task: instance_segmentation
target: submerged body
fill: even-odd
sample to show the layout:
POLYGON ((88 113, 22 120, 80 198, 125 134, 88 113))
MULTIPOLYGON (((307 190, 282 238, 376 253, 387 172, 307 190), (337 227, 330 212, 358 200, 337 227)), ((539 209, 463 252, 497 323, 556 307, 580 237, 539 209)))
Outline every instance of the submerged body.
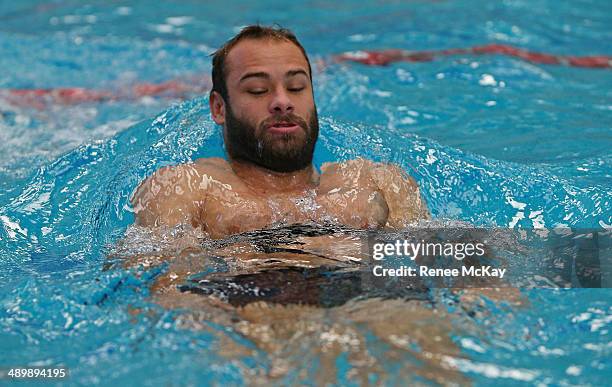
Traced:
POLYGON ((376 281, 368 273, 365 264, 368 257, 363 251, 369 232, 341 227, 325 227, 313 225, 274 228, 235 235, 215 240, 202 240, 200 232, 189 227, 179 228, 180 232, 160 235, 148 227, 132 227, 134 234, 125 243, 143 241, 133 237, 140 233, 162 249, 150 254, 128 257, 125 264, 152 273, 163 267, 151 285, 151 300, 166 309, 174 310, 177 326, 188 331, 208 331, 217 339, 221 355, 230 362, 260 352, 266 355, 269 366, 262 370, 244 370, 254 384, 267 384, 287 377, 314 364, 318 364, 317 384, 338 384, 336 359, 343 355, 352 370, 350 379, 366 385, 372 377, 385 383, 395 377, 389 371, 389 364, 403 363, 400 377, 406 380, 429 379, 443 384, 468 385, 470 381, 450 362, 462 354, 452 340, 452 334, 456 333, 450 322, 453 316, 435 307, 429 290, 411 278, 396 282, 376 281), (372 353, 369 346, 372 339, 385 343, 385 351, 372 353), (212 326, 227 327, 241 339, 236 340, 212 326), (184 241, 185 245, 177 246, 176 234, 184 241), (418 359, 420 366, 413 366, 408 359, 418 359), (197 247, 189 241, 201 241, 197 247), (163 240, 173 241, 165 247, 163 240))

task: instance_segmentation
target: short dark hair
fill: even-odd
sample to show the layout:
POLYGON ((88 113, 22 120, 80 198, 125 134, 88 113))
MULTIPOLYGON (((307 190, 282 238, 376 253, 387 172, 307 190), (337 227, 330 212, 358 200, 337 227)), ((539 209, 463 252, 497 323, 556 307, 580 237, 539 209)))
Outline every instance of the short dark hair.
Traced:
POLYGON ((312 82, 312 72, 310 62, 305 50, 291 30, 280 27, 270 27, 258 25, 250 25, 243 28, 239 33, 229 40, 221 47, 212 54, 212 78, 213 84, 211 92, 215 91, 219 93, 227 103, 229 99, 226 81, 226 77, 225 60, 230 50, 238 43, 242 40, 249 39, 270 39, 280 41, 287 41, 296 45, 302 52, 308 64, 309 76, 312 82))

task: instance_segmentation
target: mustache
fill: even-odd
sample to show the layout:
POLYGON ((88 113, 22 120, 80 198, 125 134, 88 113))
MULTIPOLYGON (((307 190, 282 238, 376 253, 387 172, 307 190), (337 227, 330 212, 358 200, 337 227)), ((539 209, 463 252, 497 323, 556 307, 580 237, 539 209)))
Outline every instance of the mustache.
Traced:
POLYGON ((264 131, 267 127, 279 122, 283 122, 293 124, 299 126, 306 131, 308 130, 308 125, 304 119, 292 113, 286 113, 284 114, 271 116, 264 120, 259 126, 260 130, 264 131))

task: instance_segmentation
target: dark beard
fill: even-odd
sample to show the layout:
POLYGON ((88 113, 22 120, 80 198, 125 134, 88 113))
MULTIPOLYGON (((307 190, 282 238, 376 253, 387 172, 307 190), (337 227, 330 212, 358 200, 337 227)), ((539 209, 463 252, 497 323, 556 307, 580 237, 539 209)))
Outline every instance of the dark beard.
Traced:
POLYGON ((225 141, 226 147, 229 157, 233 159, 247 161, 273 171, 280 172, 292 172, 303 169, 311 165, 316 142, 318 138, 319 128, 316 107, 312 110, 309 123, 292 113, 271 117, 260 124, 259 131, 252 125, 237 118, 227 103, 225 141), (266 126, 272 121, 281 121, 293 123, 301 127, 304 133, 289 133, 274 137, 266 136, 266 126), (260 134, 261 138, 257 138, 256 132, 260 134))

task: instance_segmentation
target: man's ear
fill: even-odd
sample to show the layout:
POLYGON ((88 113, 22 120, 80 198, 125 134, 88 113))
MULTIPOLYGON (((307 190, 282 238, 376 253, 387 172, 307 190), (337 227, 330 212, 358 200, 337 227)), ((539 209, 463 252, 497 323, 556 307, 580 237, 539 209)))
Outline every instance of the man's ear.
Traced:
POLYGON ((210 92, 209 102, 211 114, 214 121, 219 125, 225 125, 225 112, 226 114, 225 106, 225 102, 220 94, 215 91, 210 92))

